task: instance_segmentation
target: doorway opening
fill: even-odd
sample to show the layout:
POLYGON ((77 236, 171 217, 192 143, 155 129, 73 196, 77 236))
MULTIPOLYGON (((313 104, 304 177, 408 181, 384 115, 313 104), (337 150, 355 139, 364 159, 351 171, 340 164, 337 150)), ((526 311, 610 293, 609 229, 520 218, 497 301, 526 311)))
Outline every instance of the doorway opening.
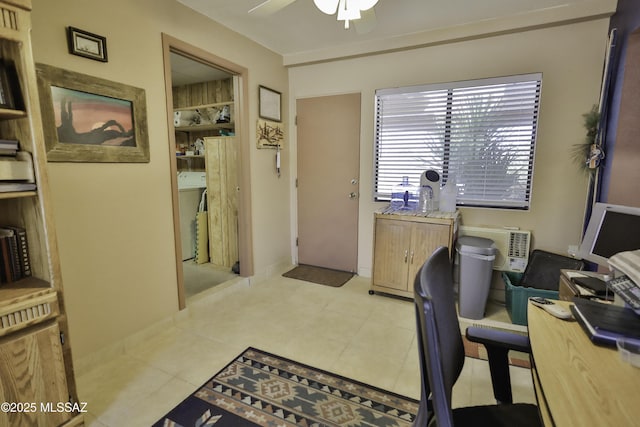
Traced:
POLYGON ((250 210, 248 165, 249 155, 245 139, 248 134, 246 127, 247 103, 246 94, 247 70, 216 56, 163 34, 165 82, 169 128, 169 145, 179 309, 184 309, 188 297, 237 276, 249 276, 253 274, 253 262, 251 250, 250 210))

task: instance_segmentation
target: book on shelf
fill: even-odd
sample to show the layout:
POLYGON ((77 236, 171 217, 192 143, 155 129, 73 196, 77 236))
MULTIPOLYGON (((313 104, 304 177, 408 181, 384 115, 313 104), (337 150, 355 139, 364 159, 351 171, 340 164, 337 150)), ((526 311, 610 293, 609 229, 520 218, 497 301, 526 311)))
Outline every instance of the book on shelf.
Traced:
POLYGON ((16 182, 4 182, 0 181, 0 193, 7 192, 13 192, 32 191, 36 189, 36 183, 16 182))
POLYGON ((0 139, 0 156, 3 158, 7 157, 12 158, 16 157, 16 156, 19 151, 19 141, 15 140, 0 139))
POLYGON ((18 140, 6 139, 0 139, 0 148, 3 149, 11 149, 17 151, 19 150, 19 142, 18 140))
POLYGON ((9 239, 6 237, 0 237, 0 256, 1 254, 0 263, 0 283, 4 284, 8 283, 12 283, 14 279, 11 261, 11 252, 9 246, 9 239))
POLYGON ((30 153, 25 151, 18 151, 14 156, 0 156, 0 182, 9 181, 33 183, 35 182, 33 163, 33 161, 30 153))
POLYGON ((9 258, 11 281, 15 281, 19 280, 21 276, 17 238, 16 240, 15 231, 10 229, 0 228, 0 238, 4 241, 2 244, 2 249, 3 259, 6 255, 9 258))
POLYGON ((8 226, 2 226, 0 229, 0 283, 10 283, 32 275, 30 263, 26 230, 20 227, 8 226))
POLYGON ((33 161, 30 153, 25 151, 17 151, 15 155, 11 156, 0 156, 0 193, 13 192, 32 191, 36 189, 33 161))
POLYGON ((2 228, 6 228, 14 231, 15 233, 18 249, 18 257, 20 261, 20 265, 21 277, 30 277, 32 274, 30 264, 29 253, 29 249, 26 230, 24 228, 13 226, 5 226, 2 228))

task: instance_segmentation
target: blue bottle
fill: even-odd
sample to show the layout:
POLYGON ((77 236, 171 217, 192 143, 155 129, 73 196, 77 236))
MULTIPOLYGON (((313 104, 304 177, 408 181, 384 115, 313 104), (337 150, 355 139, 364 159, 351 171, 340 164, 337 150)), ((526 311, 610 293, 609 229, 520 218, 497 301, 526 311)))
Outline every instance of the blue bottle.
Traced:
POLYGON ((402 183, 395 185, 392 190, 391 201, 390 206, 396 210, 412 210, 416 209, 418 202, 418 194, 417 187, 410 184, 408 176, 403 176, 402 183))

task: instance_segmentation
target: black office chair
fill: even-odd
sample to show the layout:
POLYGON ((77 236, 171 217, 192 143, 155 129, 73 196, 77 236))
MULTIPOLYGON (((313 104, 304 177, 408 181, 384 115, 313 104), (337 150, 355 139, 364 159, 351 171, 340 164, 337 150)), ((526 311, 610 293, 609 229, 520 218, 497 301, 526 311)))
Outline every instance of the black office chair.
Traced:
POLYGON ((439 247, 425 263, 416 276, 414 287, 422 387, 420 404, 414 427, 425 427, 434 421, 438 427, 463 426, 519 426, 542 426, 537 406, 532 404, 511 404, 512 400, 507 353, 511 349, 530 352, 529 338, 518 334, 480 328, 468 328, 466 334, 469 340, 485 344, 490 361, 490 368, 495 397, 500 404, 451 409, 452 388, 463 367, 465 357, 462 339, 456 309, 451 266, 447 247, 439 247))

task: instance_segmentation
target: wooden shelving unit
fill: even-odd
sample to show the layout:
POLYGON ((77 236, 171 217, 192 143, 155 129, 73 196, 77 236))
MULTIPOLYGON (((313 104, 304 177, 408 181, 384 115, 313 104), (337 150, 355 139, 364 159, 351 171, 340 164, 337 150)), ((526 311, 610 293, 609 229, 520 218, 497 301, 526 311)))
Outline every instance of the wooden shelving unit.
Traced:
MULTIPOLYGON (((217 123, 211 123, 199 125, 183 126, 179 126, 175 127, 175 130, 181 132, 205 132, 223 129, 232 130, 236 127, 232 120, 231 122, 217 123)), ((232 110, 234 103, 232 102, 217 102, 219 103, 214 103, 178 108, 173 109, 175 112, 184 111, 192 111, 196 110, 205 111, 210 108, 218 109, 227 106, 232 110)))
POLYGON ((23 191, 19 192, 10 192, 0 193, 0 199, 12 199, 26 197, 37 197, 37 191, 23 191))
POLYGON ((185 126, 175 127, 175 131, 180 132, 205 132, 223 129, 232 130, 235 128, 235 124, 232 122, 227 123, 219 123, 215 124, 201 125, 185 126))
POLYGON ((26 111, 21 110, 17 110, 2 108, 0 108, 0 119, 4 120, 9 119, 13 119, 26 117, 27 115, 26 111))
POLYGON ((78 400, 76 391, 64 302, 59 256, 50 200, 46 163, 46 155, 35 68, 31 46, 31 0, 0 0, 0 59, 15 66, 17 81, 10 82, 22 99, 25 109, 0 108, 0 138, 19 140, 21 150, 31 154, 37 190, 0 193, 0 227, 11 226, 26 230, 30 276, 7 279, 0 289, 0 401, 11 403, 35 403, 34 411, 0 411, 0 426, 39 426, 82 425, 82 415, 79 411, 61 412, 42 411, 40 404, 77 404, 78 400))

